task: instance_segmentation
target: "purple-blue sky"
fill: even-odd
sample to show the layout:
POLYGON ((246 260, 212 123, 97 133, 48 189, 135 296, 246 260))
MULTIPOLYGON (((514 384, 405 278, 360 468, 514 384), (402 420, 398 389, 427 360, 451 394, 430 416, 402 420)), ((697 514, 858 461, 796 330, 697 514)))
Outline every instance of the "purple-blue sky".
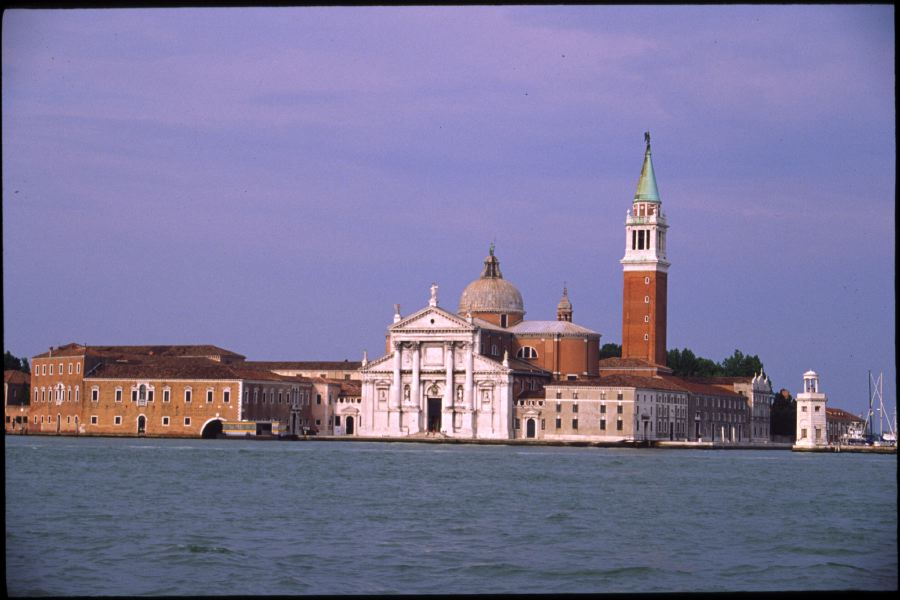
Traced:
POLYGON ((797 393, 805 370, 817 369, 831 404, 859 412, 867 403, 866 370, 885 372, 885 397, 893 409, 895 394, 895 108, 894 9, 890 6, 551 7, 473 7, 78 10, 13 10, 4 13, 2 39, 4 348, 29 357, 60 344, 214 343, 259 360, 326 360, 380 356, 395 302, 405 315, 426 305, 431 282, 437 281, 442 306, 455 311, 463 286, 478 276, 492 239, 505 277, 520 287, 529 319, 553 319, 564 281, 568 284, 576 322, 603 333, 602 342, 621 342, 623 224, 640 173, 645 129, 652 132, 655 171, 669 223, 669 344, 719 361, 737 348, 761 357, 775 385, 797 393))

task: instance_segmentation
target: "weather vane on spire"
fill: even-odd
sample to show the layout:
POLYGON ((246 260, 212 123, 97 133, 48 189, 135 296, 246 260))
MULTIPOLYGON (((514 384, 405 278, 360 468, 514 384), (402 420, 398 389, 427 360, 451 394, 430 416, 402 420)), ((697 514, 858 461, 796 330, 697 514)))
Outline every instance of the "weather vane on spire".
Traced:
POLYGON ((650 145, 650 140, 651 138, 650 133, 649 131, 645 131, 644 134, 644 138, 646 143, 649 148, 650 145))

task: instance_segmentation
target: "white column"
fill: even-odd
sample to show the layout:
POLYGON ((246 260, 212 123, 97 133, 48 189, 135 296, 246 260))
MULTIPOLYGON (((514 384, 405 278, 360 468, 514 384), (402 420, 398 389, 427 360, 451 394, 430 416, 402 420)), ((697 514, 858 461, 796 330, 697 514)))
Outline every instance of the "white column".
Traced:
POLYGON ((401 346, 399 342, 393 342, 393 378, 390 396, 390 408, 393 410, 399 409, 401 398, 401 346))
POLYGON ((473 342, 465 342, 465 375, 463 395, 463 399, 465 411, 463 415, 463 430, 470 436, 474 435, 477 426, 476 421, 474 407, 474 365, 473 342))
POLYGON ((441 428, 442 432, 453 432, 453 427, 452 421, 453 417, 452 412, 455 392, 454 387, 453 371, 454 365, 453 346, 453 342, 445 342, 445 365, 446 369, 445 386, 443 401, 443 411, 441 428))
POLYGON ((413 342, 411 346, 412 356, 412 377, 411 386, 410 403, 418 407, 421 405, 420 392, 420 342, 413 342))
POLYGON ((411 343, 410 350, 412 354, 412 380, 410 386, 410 395, 406 409, 407 430, 409 434, 414 434, 419 432, 421 428, 420 425, 422 417, 421 412, 420 359, 420 343, 416 341, 411 343))

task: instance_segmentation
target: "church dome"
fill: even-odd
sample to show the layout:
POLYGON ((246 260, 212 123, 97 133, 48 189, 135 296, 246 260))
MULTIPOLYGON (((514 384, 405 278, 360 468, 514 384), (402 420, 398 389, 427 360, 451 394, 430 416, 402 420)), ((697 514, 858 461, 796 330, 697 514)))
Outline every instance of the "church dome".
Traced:
POLYGON ((495 313, 524 315, 524 303, 521 294, 515 285, 503 278, 499 266, 499 261, 494 254, 494 248, 492 244, 489 255, 484 262, 484 268, 480 278, 470 283, 461 294, 459 305, 459 314, 464 315, 469 312, 473 313, 495 313))

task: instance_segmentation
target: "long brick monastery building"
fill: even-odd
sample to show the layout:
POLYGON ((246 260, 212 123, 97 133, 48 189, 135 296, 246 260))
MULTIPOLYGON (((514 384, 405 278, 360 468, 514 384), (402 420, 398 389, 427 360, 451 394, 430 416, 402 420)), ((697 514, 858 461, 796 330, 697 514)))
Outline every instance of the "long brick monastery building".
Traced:
POLYGON ((768 376, 693 379, 674 376, 666 364, 668 262, 666 253, 668 228, 653 169, 649 134, 645 134, 646 146, 639 182, 625 222, 624 287, 622 322, 622 357, 599 360, 601 334, 576 323, 568 289, 563 289, 555 320, 525 320, 525 303, 517 287, 504 276, 492 245, 479 276, 463 290, 454 311, 440 305, 437 285, 432 285, 427 305, 405 316, 395 304, 393 322, 387 326, 385 354, 369 362, 260 362, 215 346, 93 346, 71 343, 32 357, 29 397, 24 406, 7 404, 6 430, 37 434, 199 437, 321 434, 345 436, 392 437, 439 435, 449 438, 618 441, 669 440, 768 443, 773 395, 768 376))

